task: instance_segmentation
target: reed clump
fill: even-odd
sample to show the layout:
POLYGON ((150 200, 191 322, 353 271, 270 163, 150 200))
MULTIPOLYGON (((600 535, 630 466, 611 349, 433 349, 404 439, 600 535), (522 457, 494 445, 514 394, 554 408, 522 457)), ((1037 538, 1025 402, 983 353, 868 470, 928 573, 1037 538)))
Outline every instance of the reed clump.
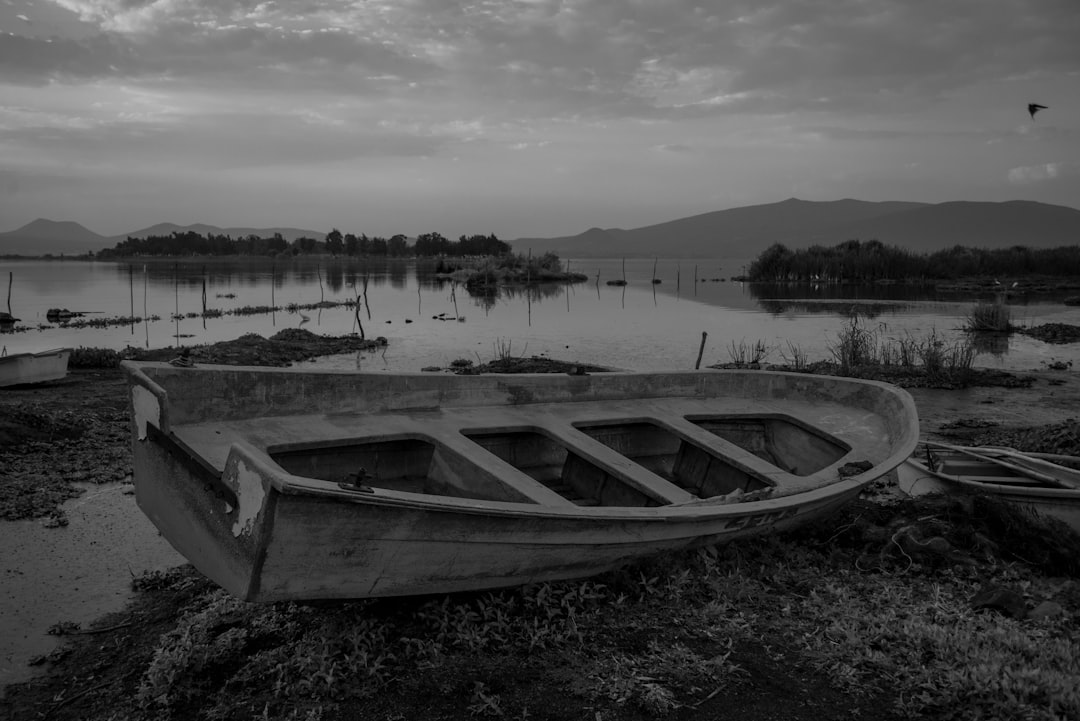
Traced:
POLYGON ((828 346, 841 375, 857 377, 873 376, 880 372, 899 371, 909 374, 920 374, 931 380, 944 380, 956 383, 964 383, 971 377, 977 352, 975 346, 966 337, 949 344, 934 328, 921 338, 908 335, 900 339, 884 337, 886 326, 883 322, 874 327, 866 327, 857 315, 853 315, 839 333, 836 341, 828 346))
POLYGON ((739 367, 756 368, 763 364, 773 349, 760 339, 749 345, 745 339, 738 342, 732 341, 727 349, 732 365, 739 367))
POLYGON ((991 301, 980 301, 973 307, 966 318, 964 328, 970 332, 1007 332, 1011 330, 1011 312, 1010 307, 1005 301, 1004 297, 1000 296, 991 301))

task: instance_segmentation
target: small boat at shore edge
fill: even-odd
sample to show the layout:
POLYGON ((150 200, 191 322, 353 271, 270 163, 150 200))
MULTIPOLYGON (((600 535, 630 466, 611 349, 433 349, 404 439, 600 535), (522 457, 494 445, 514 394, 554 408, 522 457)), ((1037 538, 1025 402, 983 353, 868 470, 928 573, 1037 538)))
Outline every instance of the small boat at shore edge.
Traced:
POLYGON ((1080 458, 1044 453, 1023 453, 1010 448, 956 446, 942 443, 926 442, 918 447, 916 453, 902 464, 898 473, 898 484, 901 490, 911 496, 965 492, 983 493, 1041 516, 1061 520, 1080 535, 1080 471, 1063 464, 1080 462, 1080 458))
POLYGON ((71 354, 71 348, 59 348, 43 351, 0 355, 0 387, 39 383, 63 379, 67 376, 69 359, 71 354))
POLYGON ((918 443, 918 418, 911 395, 889 384, 808 374, 728 370, 639 373, 466 375, 210 366, 127 361, 137 503, 168 541, 202 573, 239 598, 254 601, 367 598, 480 590, 595 575, 642 557, 784 530, 816 521, 854 499, 869 482, 893 474, 918 443))

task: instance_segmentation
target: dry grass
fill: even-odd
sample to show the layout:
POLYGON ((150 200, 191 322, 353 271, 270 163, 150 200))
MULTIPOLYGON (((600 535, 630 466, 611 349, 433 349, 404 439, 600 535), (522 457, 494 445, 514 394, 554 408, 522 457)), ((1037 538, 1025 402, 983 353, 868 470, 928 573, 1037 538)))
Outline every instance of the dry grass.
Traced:
MULTIPOLYGON (((113 721, 157 719, 344 719, 392 716, 425 720, 450 717, 639 719, 674 714, 689 719, 711 719, 765 692, 767 709, 740 718, 773 718, 777 706, 794 711, 804 701, 795 685, 755 692, 765 675, 796 673, 827 717, 995 719, 1059 719, 1080 717, 1080 588, 1072 555, 1080 556, 1080 538, 1072 551, 1033 565, 1019 558, 1052 538, 1016 514, 1003 516, 973 502, 945 499, 884 506, 858 501, 829 522, 789 535, 670 555, 585 581, 537 584, 497 592, 390 601, 257 605, 236 601, 187 570, 143 580, 144 596, 187 597, 164 631, 145 632, 141 641, 114 650, 116 670, 101 640, 93 640, 98 678, 125 675, 93 705, 73 706, 73 717, 113 721), (1056 598, 1068 611, 1040 621, 1016 619, 973 609, 969 599, 987 582, 1022 589, 1030 604, 1056 598), (951 553, 920 556, 895 541, 901 536, 942 539, 951 553)), ((81 674, 88 660, 74 659, 72 673, 81 674)))

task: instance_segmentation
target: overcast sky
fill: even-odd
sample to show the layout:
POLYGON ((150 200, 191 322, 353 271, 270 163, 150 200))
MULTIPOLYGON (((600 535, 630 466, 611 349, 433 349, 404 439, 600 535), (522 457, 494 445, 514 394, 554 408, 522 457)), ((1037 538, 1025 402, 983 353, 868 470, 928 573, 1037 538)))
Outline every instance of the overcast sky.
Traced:
POLYGON ((575 234, 594 226, 633 228, 725 208, 797 198, 925 201, 1027 199, 1080 207, 1080 0, 655 0, 289 0, 0 0, 0 232, 40 218, 76 221, 107 236, 163 222, 265 227, 284 226, 383 235, 495 233, 502 238, 575 234), (1027 103, 1049 106, 1031 120, 1027 103))

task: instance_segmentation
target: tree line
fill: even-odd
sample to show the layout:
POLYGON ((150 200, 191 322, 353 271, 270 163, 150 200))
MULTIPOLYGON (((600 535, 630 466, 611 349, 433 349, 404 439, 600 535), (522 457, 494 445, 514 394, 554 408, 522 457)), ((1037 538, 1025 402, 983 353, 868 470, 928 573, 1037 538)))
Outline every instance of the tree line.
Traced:
POLYGON ((781 244, 774 244, 761 253, 749 266, 747 276, 750 281, 775 282, 874 282, 884 280, 915 282, 926 280, 948 280, 980 276, 1014 277, 1027 275, 1080 276, 1080 246, 1065 246, 1045 249, 1020 246, 998 249, 987 249, 958 246, 929 253, 918 253, 872 240, 862 242, 855 238, 831 247, 817 245, 804 249, 792 250, 781 244))
POLYGON ((97 256, 101 258, 145 256, 218 256, 241 255, 275 256, 283 254, 300 255, 327 253, 337 256, 428 257, 439 256, 500 256, 510 252, 512 246, 493 235, 463 235, 456 241, 449 240, 438 233, 421 234, 412 244, 405 235, 397 234, 389 238, 343 233, 334 227, 323 240, 307 237, 299 237, 289 242, 279 232, 268 238, 252 235, 234 239, 227 235, 200 234, 193 231, 179 232, 175 231, 167 235, 153 235, 142 238, 128 237, 111 248, 102 250, 97 256))

